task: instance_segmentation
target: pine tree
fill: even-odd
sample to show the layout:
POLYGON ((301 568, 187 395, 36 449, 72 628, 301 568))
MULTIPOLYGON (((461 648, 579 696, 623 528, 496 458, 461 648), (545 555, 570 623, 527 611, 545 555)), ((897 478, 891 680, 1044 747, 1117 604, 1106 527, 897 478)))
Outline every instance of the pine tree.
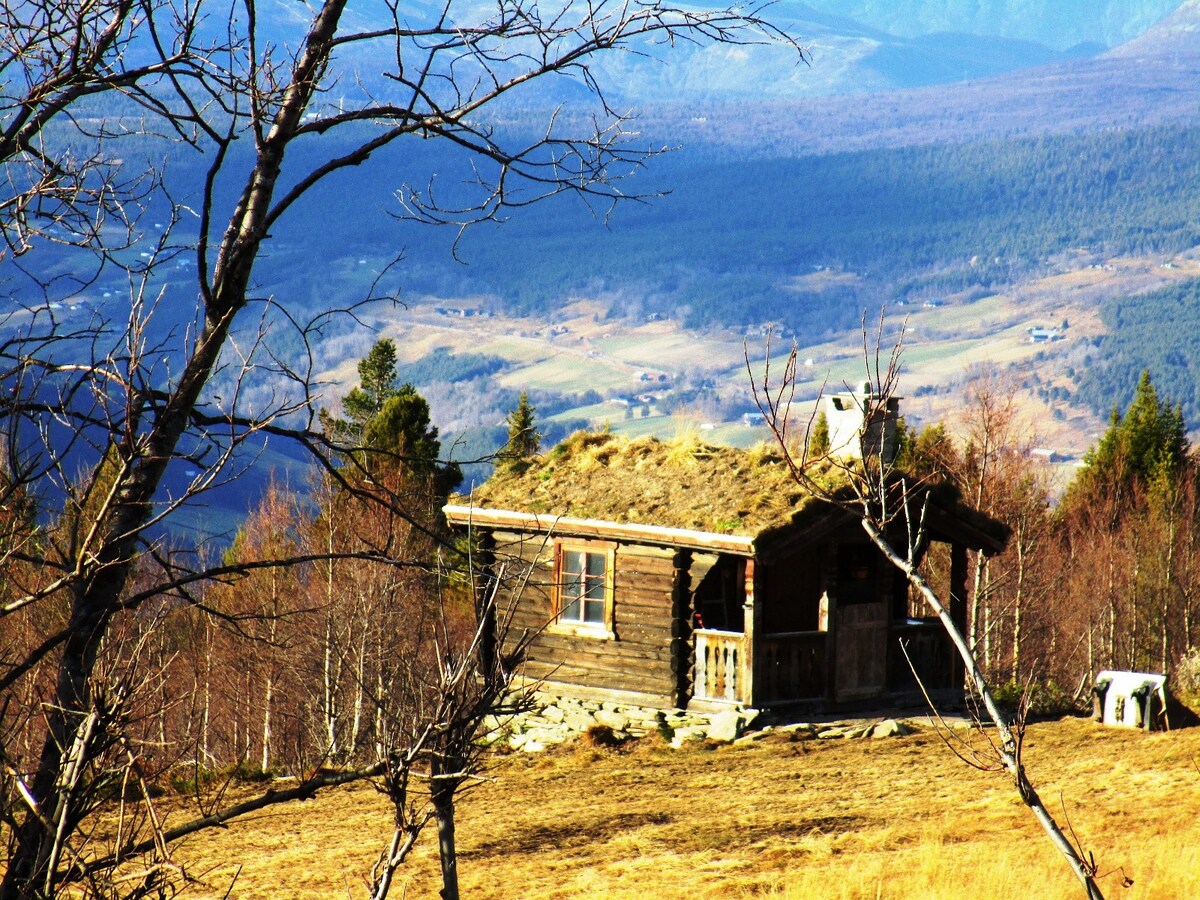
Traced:
POLYGON ((529 403, 527 392, 522 391, 517 407, 507 415, 508 429, 508 438, 504 449, 501 454, 501 467, 506 470, 516 469, 525 461, 539 451, 541 434, 536 430, 535 416, 536 408, 529 403))
POLYGON ((379 474, 381 469, 402 466, 412 473, 422 477, 432 477, 436 495, 445 496, 462 480, 458 465, 443 465, 439 460, 441 446, 437 427, 432 426, 429 405, 411 383, 399 383, 396 346, 392 339, 380 339, 357 365, 361 383, 342 398, 343 418, 334 418, 322 410, 322 418, 329 430, 342 441, 361 445, 364 449, 359 460, 369 473, 379 474))
POLYGON ((461 473, 456 465, 444 465, 439 460, 441 446, 437 427, 432 425, 428 403, 411 384, 406 383, 385 400, 379 411, 368 420, 363 430, 363 444, 369 451, 368 470, 401 464, 416 475, 434 477, 436 494, 444 496, 461 481, 461 473))
POLYGON ((1090 470, 1110 481, 1115 479, 1128 483, 1137 480, 1144 483, 1159 473, 1177 471, 1187 455, 1187 438, 1181 407, 1173 407, 1159 399, 1148 370, 1144 370, 1139 379, 1133 400, 1123 417, 1114 409, 1108 430, 1097 445, 1085 458, 1090 470))
POLYGON ((831 441, 828 420, 824 410, 820 410, 814 419, 808 443, 808 455, 810 459, 817 460, 828 455, 831 449, 831 441))
MULTIPOLYGON (((1123 417, 1115 408, 1110 419, 1110 426, 1099 442, 1084 457, 1087 466, 1072 483, 1064 499, 1064 507, 1086 502, 1103 494, 1118 498, 1128 498, 1136 487, 1145 487, 1154 482, 1173 481, 1182 470, 1187 458, 1188 446, 1182 408, 1159 399, 1148 370, 1144 370, 1139 378, 1134 397, 1123 417)), ((1123 508, 1119 501, 1114 508, 1123 508)))
POLYGON ((342 400, 344 416, 358 429, 364 429, 368 421, 380 412, 387 400, 399 394, 396 346, 392 339, 381 339, 375 344, 364 358, 360 360, 357 366, 361 384, 349 392, 342 400))

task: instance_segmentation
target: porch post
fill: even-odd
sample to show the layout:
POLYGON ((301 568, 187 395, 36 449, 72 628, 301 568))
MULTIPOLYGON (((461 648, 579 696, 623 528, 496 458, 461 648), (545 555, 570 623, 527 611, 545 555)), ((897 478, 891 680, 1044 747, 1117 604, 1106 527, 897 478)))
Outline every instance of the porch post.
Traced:
POLYGON ((693 554, 687 550, 677 550, 673 559, 671 666, 675 682, 675 694, 673 701, 676 708, 685 710, 695 692, 693 681, 693 634, 690 595, 690 572, 693 554))
POLYGON ((476 594, 475 599, 477 614, 484 619, 479 649, 479 662, 482 671, 491 673, 495 670, 499 649, 497 645, 497 612, 495 605, 487 606, 490 596, 497 604, 501 600, 496 586, 495 559, 495 537, 491 531, 482 531, 479 536, 477 555, 480 570, 475 577, 476 585, 476 594))
MULTIPOLYGON (((967 612, 968 553, 965 545, 956 542, 951 544, 950 587, 950 609, 951 617, 961 633, 966 634, 967 612)), ((957 653, 952 653, 952 682, 954 686, 963 686, 965 677, 965 670, 963 662, 957 653)))
POLYGON ((827 613, 825 639, 825 685, 824 700, 831 705, 836 698, 837 676, 836 662, 838 631, 837 624, 839 619, 837 583, 837 565, 838 545, 831 541, 825 543, 821 559, 821 583, 827 603, 827 613))
POLYGON ((741 685, 739 700, 744 704, 752 707, 756 706, 755 685, 755 638, 758 622, 758 607, 755 600, 756 562, 751 558, 746 560, 744 579, 745 588, 743 614, 743 636, 741 656, 742 663, 739 678, 741 685))

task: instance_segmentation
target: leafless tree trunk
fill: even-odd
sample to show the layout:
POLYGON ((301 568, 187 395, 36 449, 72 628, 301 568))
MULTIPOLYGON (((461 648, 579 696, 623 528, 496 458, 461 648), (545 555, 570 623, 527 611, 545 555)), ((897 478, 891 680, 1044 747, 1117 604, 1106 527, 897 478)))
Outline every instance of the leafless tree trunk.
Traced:
MULTIPOLYGON (((335 311, 320 311, 313 322, 256 281, 256 264, 276 225, 328 176, 419 139, 439 139, 474 156, 482 190, 466 209, 443 209, 428 192, 395 185, 411 216, 423 221, 464 226, 515 204, 567 191, 604 207, 625 195, 613 181, 641 164, 648 153, 625 145, 621 120, 605 105, 588 64, 598 54, 637 46, 642 40, 795 43, 749 10, 691 11, 658 3, 568 5, 549 18, 525 0, 500 3, 490 13, 446 8, 413 26, 395 6, 375 27, 355 32, 344 18, 348 0, 320 0, 289 42, 267 39, 249 0, 211 10, 211 2, 34 2, 5 6, 0 23, 0 163, 4 168, 0 220, 10 254, 36 254, 44 213, 95 266, 115 265, 105 224, 115 217, 121 242, 133 239, 124 215, 151 193, 179 218, 190 213, 167 193, 156 169, 134 162, 128 131, 149 132, 196 147, 208 167, 193 201, 199 236, 187 246, 172 245, 169 227, 148 262, 129 266, 134 289, 124 318, 73 325, 59 319, 51 304, 20 310, 0 321, 0 434, 6 435, 5 471, 48 506, 38 512, 50 528, 6 560, 0 583, 21 569, 37 573, 5 596, 0 618, 24 618, 49 607, 63 614, 20 653, 0 646, 0 709, 34 678, 45 692, 44 721, 26 720, 31 752, 0 746, 6 766, 27 774, 3 798, 8 844, 0 900, 55 894, 141 853, 162 853, 173 837, 287 798, 305 796, 331 782, 314 775, 294 791, 276 791, 144 841, 132 838, 109 853, 94 852, 86 827, 111 766, 126 758, 125 693, 107 693, 100 671, 118 671, 112 634, 151 603, 203 607, 203 584, 245 576, 248 570, 167 548, 153 531, 225 477, 235 477, 238 448, 265 433, 300 441, 337 481, 340 455, 319 428, 311 356, 291 361, 274 356, 260 342, 274 309, 305 346, 335 311), (572 75, 599 96, 598 126, 588 135, 563 134, 557 118, 538 139, 508 143, 488 120, 488 108, 532 82, 572 75), (175 252, 195 262, 197 307, 154 337, 155 272, 175 252), (101 94, 138 115, 138 129, 81 114, 81 101, 101 94), (357 78, 340 67, 345 50, 380 46, 380 71, 357 78), (72 124, 94 148, 80 157, 57 147, 49 123, 72 124), (197 467, 184 489, 165 492, 167 469, 179 463, 197 467), (245 398, 254 374, 280 387, 260 405, 245 398), (298 140, 329 149, 323 158, 290 153, 298 140), (334 106, 325 100, 334 84, 350 97, 334 106), (210 41, 204 22, 225 22, 210 41), (344 143, 321 140, 328 134, 353 135, 344 143), (247 320, 255 307, 264 310, 257 326, 247 320)), ((122 688, 140 685, 146 660, 130 655, 122 688)), ((317 561, 290 557, 257 562, 267 569, 317 561)), ((250 707, 238 729, 249 750, 250 707)), ((403 516, 405 497, 382 497, 403 516)))
POLYGON ((1022 656, 1021 651, 1023 635, 1022 631, 1028 561, 1028 550, 1025 532, 1026 528, 1024 521, 1019 521, 1014 531, 1017 560, 1013 600, 1013 624, 1010 678, 1013 684, 1020 684, 1022 656))
POLYGON ((968 677, 998 733, 999 741, 994 747, 1004 767, 1012 778, 1020 798, 1030 810, 1057 850, 1063 855, 1089 898, 1099 898, 1103 896, 1095 880, 1095 867, 1076 847, 1062 830, 1039 796, 1024 768, 1020 745, 1005 715, 996 702, 984 675, 948 610, 910 561, 896 553, 888 540, 873 521, 864 518, 863 528, 892 564, 898 567, 938 617, 967 668, 968 677))
MULTIPOLYGON (((434 707, 432 713, 414 721, 403 712, 421 704, 411 700, 384 710, 387 771, 380 788, 392 799, 396 824, 390 844, 377 862, 372 887, 372 900, 386 898, 397 868, 411 844, 410 836, 433 818, 437 828, 443 899, 454 900, 459 897, 455 820, 457 798, 466 787, 479 781, 487 751, 483 730, 487 717, 512 715, 530 708, 527 695, 509 692, 513 673, 497 655, 483 651, 498 632, 503 637, 509 621, 496 613, 497 592, 521 593, 531 573, 524 567, 509 568, 502 562, 483 578, 476 575, 474 624, 465 641, 455 641, 443 597, 436 605, 422 638, 438 647, 435 667, 424 673, 405 672, 397 681, 401 686, 393 699, 419 693, 434 707), (418 798, 412 788, 414 778, 427 786, 418 798)), ((526 638, 512 644, 514 656, 520 657, 525 650, 526 638)))

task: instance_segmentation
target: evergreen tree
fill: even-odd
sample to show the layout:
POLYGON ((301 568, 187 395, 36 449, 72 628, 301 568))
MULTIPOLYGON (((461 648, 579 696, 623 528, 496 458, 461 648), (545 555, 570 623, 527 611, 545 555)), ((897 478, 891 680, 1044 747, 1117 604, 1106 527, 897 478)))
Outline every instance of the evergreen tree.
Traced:
POLYGON ((957 467, 958 452, 952 439, 942 423, 927 425, 918 432, 907 424, 901 416, 896 423, 894 467, 915 478, 942 480, 957 467))
POLYGON ((429 405, 411 383, 399 383, 395 341, 381 338, 357 365, 361 383, 342 398, 343 418, 335 418, 322 410, 322 418, 327 428, 340 440, 361 445, 359 461, 368 472, 378 476, 385 469, 402 466, 415 475, 433 478, 436 495, 445 496, 461 481, 461 472, 456 464, 445 465, 438 461, 441 447, 437 428, 431 424, 429 405))
POLYGON ((375 344, 364 358, 360 360, 357 367, 360 378, 360 385, 349 392, 342 400, 343 412, 351 426, 360 434, 371 418, 380 413, 387 400, 398 395, 401 389, 398 382, 396 345, 392 339, 381 339, 375 344))
POLYGON ((536 408, 529 403, 527 392, 522 390, 517 407, 507 415, 508 431, 508 438, 501 456, 502 469, 509 470, 519 467, 523 462, 537 453, 539 449, 541 436, 536 428, 535 417, 536 408))
POLYGON ((444 496, 461 481, 461 473, 457 465, 440 463, 439 456, 441 447, 437 427, 432 425, 428 403, 411 384, 405 383, 384 401, 381 408, 367 421, 363 430, 362 440, 368 454, 367 467, 370 472, 383 467, 402 465, 415 474, 434 478, 436 495, 444 496))
POLYGON ((1144 483, 1160 473, 1176 473, 1186 457, 1188 446, 1181 408, 1159 400, 1148 370, 1142 370, 1133 399, 1123 418, 1114 408, 1109 429, 1098 444, 1085 458, 1090 470, 1109 481, 1117 479, 1128 483, 1136 479, 1144 483))
POLYGON ((816 460, 828 455, 831 449, 831 441, 828 420, 824 410, 820 410, 815 417, 809 438, 808 449, 808 458, 816 460))
POLYGON ((1188 446, 1182 409, 1159 399, 1148 370, 1143 370, 1136 387, 1134 397, 1123 417, 1115 408, 1110 419, 1110 426, 1097 445, 1084 456, 1087 466, 1073 482, 1064 498, 1064 507, 1087 502, 1102 494, 1128 499, 1135 487, 1146 487, 1155 482, 1173 481, 1182 470, 1187 458, 1188 446))

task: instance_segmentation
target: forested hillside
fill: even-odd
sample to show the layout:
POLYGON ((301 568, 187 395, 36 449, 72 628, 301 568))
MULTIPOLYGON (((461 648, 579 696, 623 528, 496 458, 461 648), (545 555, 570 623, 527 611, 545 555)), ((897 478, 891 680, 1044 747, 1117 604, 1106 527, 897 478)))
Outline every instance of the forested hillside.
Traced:
POLYGON ((1200 422, 1200 344, 1200 281, 1192 280, 1153 292, 1108 300, 1101 309, 1101 316, 1108 333, 1097 339, 1083 366, 1075 373, 1079 398, 1100 415, 1129 403, 1140 371, 1149 369, 1162 396, 1181 405, 1185 421, 1195 428, 1200 422))
POLYGON ((1100 255, 1175 251, 1200 243, 1200 128, 1170 127, 1029 140, 877 151, 790 160, 751 160, 738 163, 706 162, 700 149, 662 160, 654 182, 673 186, 672 194, 647 206, 619 210, 608 230, 597 229, 565 204, 556 216, 515 221, 503 229, 468 233, 460 249, 469 266, 458 272, 458 290, 487 290, 516 310, 543 311, 565 293, 596 286, 626 295, 631 308, 685 316, 690 325, 743 325, 775 320, 793 327, 843 328, 857 320, 864 304, 989 287, 1029 272, 1063 249, 1083 247, 1100 255), (817 291, 791 289, 791 280, 820 268, 856 273, 861 278, 817 291))
MULTIPOLYGON (((625 183, 629 192, 671 191, 645 204, 623 204, 606 224, 576 202, 551 202, 542 214, 469 229, 451 257, 456 232, 395 221, 385 227, 360 204, 343 201, 389 173, 370 162, 339 177, 274 230, 271 254, 259 263, 262 287, 315 309, 397 289, 402 295, 473 296, 518 313, 551 314, 572 294, 604 295, 616 315, 673 317, 698 328, 778 323, 813 336, 855 326, 863 308, 897 300, 920 301, 954 293, 968 299, 1040 271, 1059 253, 1084 249, 1099 262, 1126 253, 1173 253, 1200 243, 1200 126, 1167 126, 1051 137, 865 151, 823 156, 727 162, 703 143, 658 159, 653 170, 625 183), (349 254, 329 256, 329 234, 341 235, 349 254), (404 254, 401 268, 376 280, 398 253, 404 254)), ((414 168, 434 170, 442 199, 464 199, 453 156, 413 151, 414 168)), ((1097 383, 1083 382, 1080 389, 1095 407, 1117 402, 1097 383)), ((1132 384, 1145 359, 1113 371, 1104 384, 1132 384)), ((181 183, 193 177, 195 162, 176 149, 171 162, 181 183)), ((1181 342, 1189 341, 1191 316, 1175 320, 1181 342)), ((483 360, 460 373, 462 379, 487 374, 483 360)), ((168 290, 169 297, 191 306, 192 294, 168 290)), ((185 244, 192 226, 185 220, 174 237, 185 244)), ((398 212, 400 204, 383 196, 376 206, 398 212)), ((271 336, 286 353, 287 330, 271 336)), ((1167 395, 1177 394, 1165 370, 1162 385, 1167 395)), ((450 379, 450 359, 433 366, 450 379)), ((295 158, 304 163, 306 148, 300 145, 295 158)), ((435 373, 413 373, 419 383, 435 373)))
MULTIPOLYGON (((1172 253, 1200 243, 1200 126, 1166 126, 1019 140, 902 148, 797 158, 728 160, 703 143, 657 159, 653 169, 622 184, 629 193, 669 192, 645 204, 623 203, 605 224, 605 207, 588 212, 577 200, 550 201, 541 216, 518 216, 501 226, 490 222, 465 232, 451 256, 457 232, 396 221, 386 225, 361 203, 345 203, 360 184, 390 177, 372 161, 343 175, 294 210, 293 218, 273 229, 272 252, 258 267, 263 286, 314 307, 359 300, 398 253, 404 255, 402 277, 386 277, 373 288, 450 297, 483 296, 514 312, 548 313, 574 292, 604 293, 614 301, 616 313, 677 315, 694 327, 751 325, 775 320, 793 328, 836 329, 854 325, 865 305, 989 289, 1035 271, 1063 250, 1085 248, 1100 258, 1127 253, 1172 253), (821 268, 856 277, 824 279, 818 286, 796 280, 821 268), (329 234, 342 236, 352 255, 329 256, 329 234)), ((468 174, 444 148, 438 154, 418 148, 412 153, 413 169, 435 172, 433 183, 444 203, 468 199, 456 180, 468 174)), ((170 161, 182 184, 192 178, 197 161, 174 149, 170 161)), ((402 208, 384 195, 374 205, 397 214, 402 208)), ((176 237, 186 242, 190 225, 185 221, 176 237)), ((298 145, 294 158, 303 166, 306 148, 298 145)))
MULTIPOLYGON (((344 202, 362 182, 389 177, 372 161, 345 174, 294 210, 293 218, 273 229, 272 252, 258 268, 263 286, 314 308, 357 301, 373 290, 452 297, 479 296, 517 313, 550 314, 572 293, 604 294, 617 314, 676 316, 692 327, 745 326, 774 321, 815 334, 854 326, 863 308, 897 300, 917 301, 959 292, 978 295, 1044 269, 1057 253, 1083 248, 1100 261, 1119 254, 1173 253, 1200 243, 1200 126, 1167 126, 1030 139, 875 150, 814 157, 728 161, 702 144, 659 158, 653 170, 623 183, 630 193, 670 192, 645 204, 624 203, 605 225, 603 207, 589 213, 577 200, 550 201, 541 216, 517 217, 501 226, 489 222, 465 232, 451 256, 457 232, 395 221, 385 226, 361 204, 344 202), (332 258, 326 251, 329 234, 341 235, 351 255, 332 258), (384 271, 397 254, 403 254, 402 278, 384 271)), ((416 150, 413 168, 436 172, 433 183, 444 202, 469 199, 456 180, 466 174, 451 155, 416 150)), ((197 163, 175 150, 172 163, 182 183, 197 163)), ((400 205, 383 197, 375 205, 398 213, 400 205)), ((177 237, 186 241, 189 225, 185 220, 177 237)), ((303 164, 306 147, 298 146, 295 157, 303 164)))

